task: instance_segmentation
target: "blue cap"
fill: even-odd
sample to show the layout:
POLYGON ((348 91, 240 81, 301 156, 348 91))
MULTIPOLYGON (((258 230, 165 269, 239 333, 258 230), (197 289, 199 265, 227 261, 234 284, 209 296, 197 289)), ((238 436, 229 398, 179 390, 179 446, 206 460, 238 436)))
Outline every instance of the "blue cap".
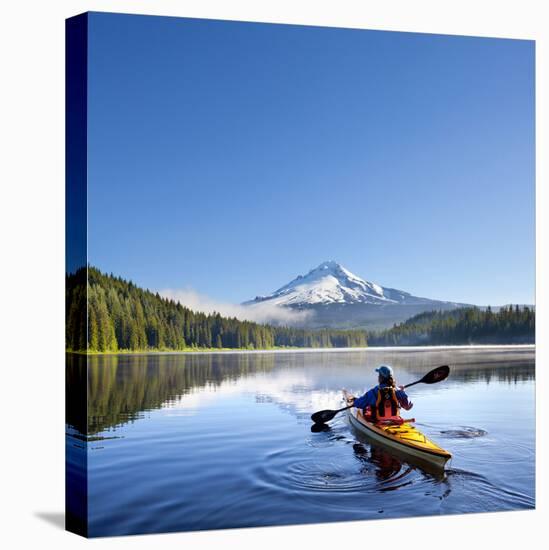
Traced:
POLYGON ((377 371, 381 377, 387 379, 392 376, 393 376, 393 370, 391 366, 387 365, 380 365, 379 367, 375 369, 376 373, 377 371))

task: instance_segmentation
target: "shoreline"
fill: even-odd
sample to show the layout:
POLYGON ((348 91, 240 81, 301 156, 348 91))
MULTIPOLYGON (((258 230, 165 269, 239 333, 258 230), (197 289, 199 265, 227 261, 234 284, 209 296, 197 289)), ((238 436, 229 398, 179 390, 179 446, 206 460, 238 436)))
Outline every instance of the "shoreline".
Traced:
POLYGON ((419 351, 438 351, 451 350, 455 351, 464 350, 488 350, 492 349, 495 351, 508 349, 513 350, 530 350, 535 351, 536 344, 484 344, 480 345, 451 345, 429 346, 382 346, 360 347, 336 348, 280 348, 251 350, 245 349, 233 349, 229 348, 223 349, 167 350, 163 351, 159 350, 126 351, 108 352, 65 351, 69 354, 89 356, 98 356, 117 355, 121 356, 134 355, 175 355, 198 354, 257 354, 280 353, 330 353, 380 351, 404 351, 408 352, 419 351))

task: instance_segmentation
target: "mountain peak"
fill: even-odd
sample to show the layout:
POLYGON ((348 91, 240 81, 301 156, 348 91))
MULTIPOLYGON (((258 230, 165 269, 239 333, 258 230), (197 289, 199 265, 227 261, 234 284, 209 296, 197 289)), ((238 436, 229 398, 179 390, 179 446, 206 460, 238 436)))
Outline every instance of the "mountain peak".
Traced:
POLYGON ((323 262, 316 267, 312 269, 305 275, 299 275, 296 279, 302 279, 310 276, 314 274, 317 274, 321 276, 325 276, 329 274, 332 274, 336 276, 339 274, 349 273, 343 266, 334 260, 328 260, 323 262))
POLYGON ((290 306, 366 303, 380 304, 397 303, 398 299, 385 293, 385 289, 378 284, 364 280, 351 272, 334 260, 326 260, 304 275, 299 275, 289 283, 267 296, 257 297, 253 302, 270 300, 277 305, 290 306))
POLYGON ((342 267, 339 263, 334 260, 327 260, 318 265, 313 271, 318 270, 324 270, 331 269, 329 270, 337 269, 342 267))
POLYGON ((314 311, 314 319, 307 321, 306 327, 323 327, 328 326, 335 327, 364 326, 371 324, 377 327, 391 326, 394 322, 401 322, 415 314, 435 309, 440 310, 452 309, 465 304, 460 304, 418 297, 406 292, 392 288, 385 287, 357 276, 334 260, 326 260, 304 275, 300 275, 268 296, 259 296, 244 304, 251 307, 261 304, 293 308, 300 310, 314 311))

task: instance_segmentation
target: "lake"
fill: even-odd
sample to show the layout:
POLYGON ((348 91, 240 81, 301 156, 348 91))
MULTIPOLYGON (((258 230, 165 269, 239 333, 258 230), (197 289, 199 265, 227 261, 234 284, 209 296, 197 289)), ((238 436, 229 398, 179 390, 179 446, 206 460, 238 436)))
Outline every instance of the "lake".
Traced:
MULTIPOLYGON (((90 536, 101 536, 304 523, 527 509, 535 507, 535 363, 533 347, 503 347, 499 348, 425 348, 183 354, 89 356, 86 378, 86 357, 68 355, 67 386, 75 397, 77 388, 88 386, 87 420, 84 403, 69 400, 67 420, 67 474, 75 488, 84 488, 83 467, 88 469, 87 510, 90 536), (448 379, 436 385, 419 384, 408 390, 417 427, 454 456, 443 473, 429 472, 369 442, 349 425, 345 412, 335 417, 327 431, 311 432, 311 412, 344 407, 340 391, 344 387, 358 395, 376 383, 375 367, 382 363, 393 364, 398 385, 415 381, 432 368, 446 363, 452 368, 448 379)), ((68 499, 69 515, 87 507, 76 493, 68 499)))

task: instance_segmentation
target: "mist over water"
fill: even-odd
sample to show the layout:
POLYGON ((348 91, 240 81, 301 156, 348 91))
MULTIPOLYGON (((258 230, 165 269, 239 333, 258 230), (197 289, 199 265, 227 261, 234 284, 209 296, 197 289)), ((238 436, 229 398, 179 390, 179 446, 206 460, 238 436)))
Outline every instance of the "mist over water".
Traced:
MULTIPOLYGON (((69 457, 85 452, 89 469, 89 511, 91 536, 398 517, 532 508, 534 504, 534 397, 535 377, 533 348, 439 349, 433 350, 370 349, 342 351, 94 356, 87 357, 88 415, 68 415, 67 448, 69 457), (344 413, 337 416, 324 431, 311 432, 310 414, 316 410, 343 407, 340 389, 344 387, 358 395, 376 383, 374 369, 380 362, 394 365, 398 384, 412 382, 437 365, 450 364, 451 376, 442 384, 413 386, 409 392, 418 429, 454 455, 445 472, 429 471, 371 443, 350 426, 344 413)), ((85 381, 86 357, 70 356, 67 383, 74 385, 85 381)))

